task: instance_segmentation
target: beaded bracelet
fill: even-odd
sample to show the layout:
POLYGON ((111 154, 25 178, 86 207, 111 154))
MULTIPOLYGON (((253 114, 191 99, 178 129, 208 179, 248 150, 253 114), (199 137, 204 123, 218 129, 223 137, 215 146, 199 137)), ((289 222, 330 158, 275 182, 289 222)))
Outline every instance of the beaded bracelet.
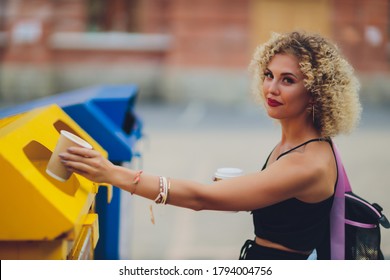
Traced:
MULTIPOLYGON (((169 178, 167 179, 166 177, 160 176, 159 179, 159 192, 155 200, 154 200, 156 204, 166 204, 168 199, 168 195, 171 187, 171 182, 169 178)), ((152 205, 149 206, 151 221, 154 226, 155 223, 155 219, 152 205)))
POLYGON ((156 204, 166 204, 168 197, 170 186, 170 180, 166 180, 168 179, 165 177, 160 176, 159 179, 159 193, 155 200, 156 204))

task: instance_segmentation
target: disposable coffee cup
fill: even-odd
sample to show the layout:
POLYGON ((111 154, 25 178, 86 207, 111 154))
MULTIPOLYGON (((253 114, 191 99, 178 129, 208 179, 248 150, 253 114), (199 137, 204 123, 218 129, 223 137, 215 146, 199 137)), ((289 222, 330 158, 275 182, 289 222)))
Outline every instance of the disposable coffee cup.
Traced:
POLYGON ((73 172, 68 171, 66 167, 62 163, 59 154, 66 151, 70 147, 75 146, 87 148, 92 150, 92 146, 87 142, 81 138, 65 130, 60 130, 60 136, 58 140, 57 144, 50 158, 46 169, 46 173, 52 177, 62 182, 64 182, 69 179, 73 172))
POLYGON ((214 175, 214 176, 213 180, 216 181, 232 178, 243 175, 243 170, 239 168, 223 167, 225 168, 218 168, 214 175))

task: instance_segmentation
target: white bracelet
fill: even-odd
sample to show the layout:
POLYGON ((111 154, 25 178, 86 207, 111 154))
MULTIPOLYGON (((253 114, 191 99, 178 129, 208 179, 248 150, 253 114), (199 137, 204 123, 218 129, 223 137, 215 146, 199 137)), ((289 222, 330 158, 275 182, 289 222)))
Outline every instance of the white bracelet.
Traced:
POLYGON ((166 204, 168 196, 169 187, 170 181, 168 184, 168 181, 166 177, 160 176, 159 179, 159 193, 155 200, 156 204, 166 204))

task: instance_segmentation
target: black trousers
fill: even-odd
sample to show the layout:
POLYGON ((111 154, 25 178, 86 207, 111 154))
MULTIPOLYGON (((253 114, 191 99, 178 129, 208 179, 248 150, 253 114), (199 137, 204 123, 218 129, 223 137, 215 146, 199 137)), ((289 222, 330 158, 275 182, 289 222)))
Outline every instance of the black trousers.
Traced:
POLYGON ((242 247, 240 253, 239 260, 305 260, 310 256, 304 254, 284 251, 280 250, 259 245, 252 240, 247 240, 242 247))

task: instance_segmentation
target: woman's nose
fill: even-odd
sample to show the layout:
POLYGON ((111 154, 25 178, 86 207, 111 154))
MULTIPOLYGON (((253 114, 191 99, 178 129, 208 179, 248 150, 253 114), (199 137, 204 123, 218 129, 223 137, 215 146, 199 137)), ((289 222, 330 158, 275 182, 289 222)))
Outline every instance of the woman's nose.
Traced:
POLYGON ((268 88, 268 92, 274 94, 279 94, 279 86, 276 80, 274 79, 271 81, 269 81, 268 88))

